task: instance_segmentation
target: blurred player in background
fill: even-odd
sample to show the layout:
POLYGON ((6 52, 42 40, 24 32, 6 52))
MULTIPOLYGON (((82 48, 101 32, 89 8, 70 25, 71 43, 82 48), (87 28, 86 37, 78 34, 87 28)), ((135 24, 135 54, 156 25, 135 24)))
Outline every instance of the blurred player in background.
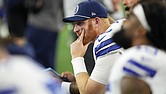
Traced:
POLYGON ((3 10, 4 12, 3 5, 3 0, 0 0, 0 20, 3 16, 3 10))
POLYGON ((8 45, 7 48, 11 54, 18 54, 30 56, 30 57, 35 58, 35 54, 33 48, 29 42, 28 43, 25 37, 25 33, 27 25, 27 20, 29 12, 30 13, 36 13, 41 10, 42 5, 37 5, 35 4, 43 0, 4 0, 5 12, 5 17, 3 18, 6 18, 8 29, 11 36, 12 38, 13 36, 13 42, 8 45))
POLYGON ((122 5, 121 0, 100 0, 103 2, 107 9, 109 14, 113 19, 118 20, 124 18, 125 14, 124 16, 124 11, 122 10, 124 10, 122 5))
POLYGON ((134 6, 138 4, 137 3, 141 0, 122 0, 122 2, 125 7, 125 13, 128 17, 128 15, 134 6))
POLYGON ((161 1, 147 1, 139 4, 135 6, 133 10, 129 15, 128 20, 125 21, 123 25, 122 29, 113 36, 113 40, 117 43, 123 47, 127 49, 121 57, 116 61, 111 73, 111 89, 112 93, 110 94, 166 94, 166 89, 165 91, 166 86, 164 83, 166 79, 165 73, 166 71, 166 58, 165 60, 166 54, 166 32, 165 34, 166 28, 166 6, 162 6, 161 1))
MULTIPOLYGON (((107 12, 105 8, 99 3, 95 1, 85 1, 78 4, 75 10, 75 12, 74 16, 66 18, 63 19, 64 22, 75 22, 74 31, 77 35, 79 37, 76 41, 71 44, 71 48, 72 62, 77 84, 79 88, 80 93, 83 94, 102 94, 105 92, 108 81, 109 71, 114 62, 115 59, 120 55, 123 48, 114 43, 111 38, 113 33, 120 29, 122 22, 123 24, 123 19, 115 22, 111 25, 107 17, 107 12), (95 61, 95 66, 90 77, 88 74, 85 65, 83 57, 86 51, 88 46, 90 42, 94 42, 93 53, 95 61)), ((62 76, 66 76, 68 79, 70 75, 63 73, 62 72, 62 76)))
MULTIPOLYGON (((30 14, 28 18, 28 26, 26 36, 28 40, 32 45, 34 47, 34 51, 36 55, 36 60, 45 67, 47 68, 50 67, 54 69, 56 69, 56 58, 58 37, 59 33, 63 27, 63 21, 62 23, 63 13, 63 0, 36 0, 39 1, 43 1, 44 4, 40 11, 36 14, 30 14)), ((27 1, 32 1, 30 0, 29 0, 27 1)))
POLYGON ((57 94, 61 93, 60 88, 60 83, 57 81, 49 77, 49 74, 48 74, 44 72, 44 68, 41 66, 31 58, 29 57, 33 57, 30 50, 28 50, 26 40, 24 36, 25 31, 26 27, 27 15, 30 11, 35 13, 39 11, 37 8, 33 8, 38 0, 4 0, 6 12, 5 17, 7 14, 7 20, 10 34, 6 36, 2 35, 5 31, 0 28, 0 84, 0 94, 57 94), (11 51, 12 48, 12 50, 14 55, 8 54, 12 52, 11 51), (8 48, 10 44, 11 49, 8 48))
MULTIPOLYGON (((0 32, 0 83, 0 94, 63 94, 60 89, 60 83, 57 81, 49 77, 50 76, 43 71, 44 69, 33 60, 29 57, 24 55, 10 55, 6 48, 6 45, 12 41, 12 39, 10 36, 6 37, 2 37, 0 32)), ((4 31, 0 31, 1 32, 3 32, 4 31)))

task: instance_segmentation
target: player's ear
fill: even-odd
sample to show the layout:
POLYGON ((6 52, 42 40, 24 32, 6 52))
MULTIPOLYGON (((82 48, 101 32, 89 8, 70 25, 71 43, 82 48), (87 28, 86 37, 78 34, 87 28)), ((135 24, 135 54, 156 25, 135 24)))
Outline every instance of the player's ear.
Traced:
POLYGON ((93 24, 94 28, 99 28, 99 27, 101 23, 101 19, 99 17, 95 17, 93 21, 93 24))
POLYGON ((100 22, 101 24, 101 19, 98 17, 95 18, 95 22, 99 27, 100 22))

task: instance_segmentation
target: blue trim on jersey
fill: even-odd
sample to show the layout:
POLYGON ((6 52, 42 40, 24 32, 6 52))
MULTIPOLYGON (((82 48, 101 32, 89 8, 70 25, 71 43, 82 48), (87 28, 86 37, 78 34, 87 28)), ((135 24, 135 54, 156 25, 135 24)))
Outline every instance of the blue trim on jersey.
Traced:
POLYGON ((98 45, 95 49, 95 53, 105 46, 106 46, 112 43, 113 41, 111 38, 107 40, 100 43, 100 45, 98 45))
POLYGON ((150 77, 154 77, 155 73, 156 75, 156 70, 153 69, 146 66, 142 65, 135 61, 131 59, 132 60, 127 61, 131 64, 134 65, 139 68, 147 72, 150 77))
POLYGON ((103 38, 107 36, 105 34, 103 37, 99 39, 98 37, 98 42, 99 42, 103 39, 105 39, 103 38))
POLYGON ((123 67, 123 71, 127 72, 128 73, 133 76, 138 77, 140 77, 140 75, 132 70, 126 67, 123 67))
POLYGON ((106 91, 109 91, 110 93, 111 89, 111 84, 109 83, 106 87, 106 91))
POLYGON ((7 89, 0 90, 0 94, 16 94, 17 91, 16 88, 5 88, 7 89))
POLYGON ((111 32, 113 29, 111 29, 105 32, 106 33, 111 32))
POLYGON ((96 58, 98 58, 98 57, 106 54, 110 52, 121 48, 122 47, 116 44, 114 45, 113 45, 109 47, 98 52, 97 54, 95 53, 96 54, 96 58))

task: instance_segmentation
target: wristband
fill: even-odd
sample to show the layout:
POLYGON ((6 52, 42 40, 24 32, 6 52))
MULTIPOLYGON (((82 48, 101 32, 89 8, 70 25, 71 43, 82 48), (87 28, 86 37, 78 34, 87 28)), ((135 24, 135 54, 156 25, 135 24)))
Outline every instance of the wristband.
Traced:
POLYGON ((61 91, 62 89, 65 93, 70 94, 70 84, 72 83, 68 82, 62 82, 61 85, 61 91))
POLYGON ((86 67, 84 62, 84 58, 82 57, 79 57, 72 59, 71 63, 72 61, 72 63, 75 76, 79 73, 84 72, 88 73, 87 72, 86 67))

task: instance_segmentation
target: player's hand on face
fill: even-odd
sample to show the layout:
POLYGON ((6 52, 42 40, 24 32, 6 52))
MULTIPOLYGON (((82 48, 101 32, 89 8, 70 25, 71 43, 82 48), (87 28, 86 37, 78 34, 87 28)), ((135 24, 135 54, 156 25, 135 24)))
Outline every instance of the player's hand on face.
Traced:
POLYGON ((89 43, 85 45, 83 45, 83 40, 85 33, 84 29, 82 29, 81 36, 80 34, 79 38, 70 45, 70 48, 72 59, 78 57, 83 57, 85 55, 87 48, 90 43, 89 43))
POLYGON ((62 72, 61 77, 67 78, 68 80, 72 82, 76 82, 76 80, 74 76, 71 72, 62 72))

